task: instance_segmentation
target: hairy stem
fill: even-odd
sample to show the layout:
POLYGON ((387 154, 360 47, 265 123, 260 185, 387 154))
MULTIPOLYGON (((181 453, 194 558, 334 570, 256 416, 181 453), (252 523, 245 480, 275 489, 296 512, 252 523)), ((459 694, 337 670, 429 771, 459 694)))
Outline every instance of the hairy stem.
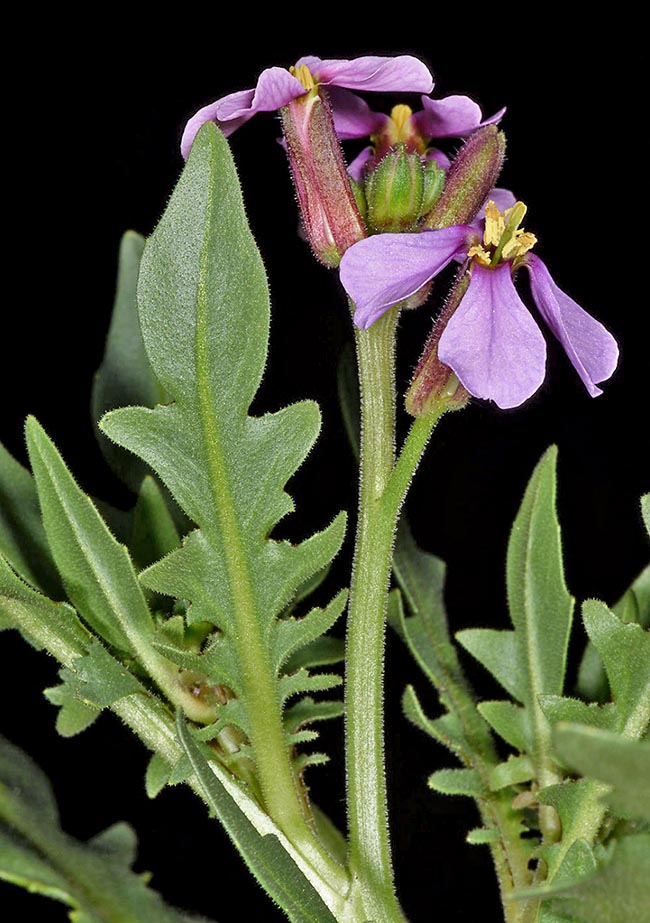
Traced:
POLYGON ((389 837, 384 762, 383 717, 383 672, 385 627, 394 538, 402 502, 430 434, 441 413, 416 421, 398 462, 394 465, 395 437, 394 343, 397 311, 393 308, 367 331, 357 331, 357 350, 361 398, 361 445, 359 513, 348 619, 346 666, 346 745, 351 872, 360 882, 366 914, 377 923, 396 923, 405 919, 395 895, 389 837))

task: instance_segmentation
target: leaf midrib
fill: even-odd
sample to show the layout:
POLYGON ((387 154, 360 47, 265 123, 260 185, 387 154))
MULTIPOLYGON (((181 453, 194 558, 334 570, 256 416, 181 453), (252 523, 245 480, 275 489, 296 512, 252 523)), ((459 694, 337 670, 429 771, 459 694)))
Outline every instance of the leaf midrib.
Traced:
MULTIPOLYGON (((243 684, 242 697, 246 702, 251 741, 262 789, 271 816, 277 813, 276 793, 285 805, 288 796, 292 809, 301 815, 286 746, 277 683, 271 669, 270 659, 262 644, 253 592, 236 510, 233 502, 228 468, 222 453, 218 423, 213 410, 207 345, 209 308, 208 279, 211 251, 209 243, 214 206, 214 186, 210 181, 206 195, 203 242, 200 251, 197 284, 195 341, 197 402, 215 512, 223 533, 225 558, 236 629, 234 640, 242 670, 243 684)), ((215 174, 216 150, 212 145, 209 173, 211 179, 215 174)), ((283 817, 275 817, 281 825, 283 817)))

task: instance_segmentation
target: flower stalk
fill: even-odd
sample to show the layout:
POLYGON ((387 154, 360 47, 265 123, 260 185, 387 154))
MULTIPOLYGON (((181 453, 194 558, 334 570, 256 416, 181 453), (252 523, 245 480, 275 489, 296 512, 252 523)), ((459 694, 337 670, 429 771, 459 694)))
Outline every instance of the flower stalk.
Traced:
POLYGON ((445 408, 416 422, 399 460, 395 465, 395 406, 394 363, 395 335, 398 313, 394 308, 367 331, 357 331, 357 350, 361 399, 361 445, 359 514, 349 609, 346 662, 346 712, 348 803, 351 874, 359 879, 365 910, 370 919, 399 923, 404 917, 395 896, 389 837, 384 759, 383 718, 383 671, 386 615, 394 538, 401 506, 430 434, 445 408))

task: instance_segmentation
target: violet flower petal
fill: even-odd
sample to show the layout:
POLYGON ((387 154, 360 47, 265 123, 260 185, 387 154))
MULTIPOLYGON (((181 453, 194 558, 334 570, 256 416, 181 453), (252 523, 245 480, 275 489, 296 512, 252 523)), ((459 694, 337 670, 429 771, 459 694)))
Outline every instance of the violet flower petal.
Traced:
MULTIPOLYGON (((409 92, 430 93, 433 88, 433 79, 426 65, 411 55, 402 55, 393 57, 365 56, 350 60, 323 60, 315 66, 315 75, 319 83, 357 90, 384 92, 409 92)), ((307 64, 308 58, 303 58, 302 62, 307 64)))
POLYGON ((528 254, 524 264, 529 271, 532 294, 540 312, 553 333, 560 342, 590 395, 594 398, 603 392, 595 384, 605 381, 613 374, 618 362, 619 350, 615 339, 604 326, 590 315, 556 285, 543 261, 533 254, 528 254))
POLYGON ((187 123, 181 141, 181 149, 183 156, 187 158, 193 142, 201 126, 209 121, 214 121, 227 137, 258 112, 276 111, 306 92, 300 81, 282 67, 271 67, 262 72, 254 89, 234 92, 200 109, 187 123))
POLYGON ((480 106, 468 97, 460 95, 453 95, 440 99, 431 99, 426 96, 422 97, 423 110, 415 114, 415 118, 421 132, 425 135, 432 138, 461 137, 469 134, 479 128, 499 121, 507 109, 502 109, 490 118, 483 120, 480 106))
POLYGON ((296 63, 296 67, 306 66, 312 74, 317 73, 318 69, 322 62, 322 59, 316 56, 308 55, 300 58, 296 63))
POLYGON ((368 137, 376 133, 389 118, 383 113, 374 112, 366 102, 354 93, 342 88, 331 86, 328 91, 333 113, 335 129, 339 139, 345 140, 368 137))
POLYGON ((354 323, 362 329, 366 329, 393 305, 397 304, 416 292, 449 264, 456 255, 466 247, 466 238, 469 228, 465 226, 453 226, 447 228, 416 233, 382 234, 370 237, 356 243, 345 252, 341 261, 340 274, 342 285, 356 306, 354 323))
POLYGON ((362 183, 365 166, 373 156, 373 148, 369 146, 365 148, 352 160, 347 169, 348 174, 358 183, 362 183))
POLYGON ((466 389, 476 397, 492 400, 503 409, 519 406, 537 390, 545 379, 546 343, 537 325, 515 290, 511 275, 510 264, 506 263, 494 269, 488 269, 475 262, 469 288, 441 335, 438 354, 440 359, 453 370, 466 389))

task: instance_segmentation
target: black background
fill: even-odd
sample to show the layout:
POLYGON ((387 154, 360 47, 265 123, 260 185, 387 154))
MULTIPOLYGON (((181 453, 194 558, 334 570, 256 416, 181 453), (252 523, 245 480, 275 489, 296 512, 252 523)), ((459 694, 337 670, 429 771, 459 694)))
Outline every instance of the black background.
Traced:
MULTIPOLYGON (((508 158, 501 182, 529 204, 528 223, 556 280, 612 330, 621 344, 620 367, 598 400, 590 399, 557 344, 550 340, 547 383, 526 406, 506 413, 481 402, 444 421, 413 487, 408 510, 419 542, 449 562, 448 599, 452 628, 505 624, 504 561, 508 531, 533 466, 549 443, 559 444, 559 508, 563 526, 568 584, 575 596, 615 600, 647 560, 637 500, 650 486, 647 370, 647 152, 637 139, 646 111, 633 24, 624 20, 570 24, 559 18, 541 24, 530 10, 514 10, 507 29, 496 10, 425 12, 404 7, 380 23, 349 26, 329 11, 275 10, 267 20, 244 10, 226 22, 192 8, 190 22, 160 13, 136 36, 124 10, 119 35, 103 22, 40 22, 37 41, 24 41, 4 109, 12 162, 5 174, 4 219, 14 245, 4 276, 14 289, 3 310, 1 439, 24 462, 22 427, 26 413, 37 414, 87 491, 126 507, 130 498, 103 466, 87 410, 92 375, 100 361, 111 306, 118 241, 124 228, 150 233, 182 167, 177 145, 184 122, 201 104, 251 84, 264 65, 292 63, 303 53, 332 57, 411 51, 427 61, 437 79, 436 95, 465 91, 490 114, 505 103, 508 158)), ((245 873, 224 836, 189 790, 167 789, 154 803, 147 800, 141 783, 148 756, 110 714, 78 738, 64 742, 53 730, 54 711, 40 692, 55 681, 55 665, 8 633, 2 637, 2 731, 30 752, 49 772, 60 799, 65 828, 83 838, 122 818, 131 821, 140 835, 140 862, 169 900, 225 922, 280 919, 245 873)), ((312 522, 326 523, 341 506, 355 510, 352 463, 336 409, 335 376, 338 355, 351 334, 334 275, 316 264, 296 233, 296 208, 274 117, 264 116, 244 127, 232 140, 251 222, 268 269, 274 306, 269 367, 257 410, 309 396, 321 402, 325 423, 317 448, 291 485, 300 511, 290 524, 298 537, 312 522)), ((427 792, 425 775, 452 760, 402 720, 398 701, 404 683, 416 679, 417 669, 391 637, 388 650, 387 699, 388 766, 398 887, 413 922, 433 920, 500 919, 487 849, 464 845, 465 831, 476 822, 470 806, 427 792)), ((312 793, 343 824, 341 726, 323 734, 334 763, 311 772, 312 793)), ((400 386, 403 390, 429 326, 434 303, 404 318, 400 335, 400 386)), ((48 901, 11 894, 42 920, 64 919, 64 912, 48 901)), ((468 666, 482 696, 498 692, 477 668, 468 666)), ((434 713, 434 696, 420 683, 423 699, 434 713)), ((344 559, 334 580, 345 581, 344 559)))

